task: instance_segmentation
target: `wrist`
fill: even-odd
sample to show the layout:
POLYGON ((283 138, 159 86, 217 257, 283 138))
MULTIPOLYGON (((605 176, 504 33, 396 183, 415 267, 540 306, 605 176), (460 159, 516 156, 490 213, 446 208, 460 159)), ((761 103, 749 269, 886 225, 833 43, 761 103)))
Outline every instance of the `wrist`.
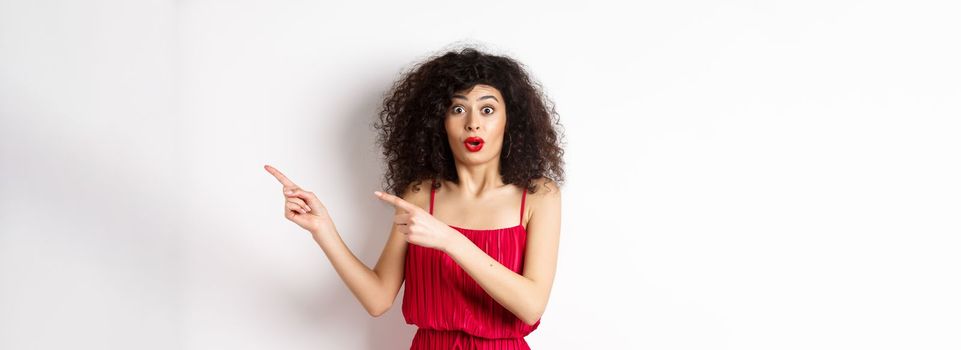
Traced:
POLYGON ((309 231, 314 239, 319 242, 321 239, 325 239, 332 236, 336 234, 336 230, 332 223, 329 225, 324 225, 316 229, 309 231))
POLYGON ((443 247, 442 251, 449 256, 453 256, 457 254, 461 251, 464 244, 468 239, 458 231, 450 229, 454 231, 448 244, 443 247))

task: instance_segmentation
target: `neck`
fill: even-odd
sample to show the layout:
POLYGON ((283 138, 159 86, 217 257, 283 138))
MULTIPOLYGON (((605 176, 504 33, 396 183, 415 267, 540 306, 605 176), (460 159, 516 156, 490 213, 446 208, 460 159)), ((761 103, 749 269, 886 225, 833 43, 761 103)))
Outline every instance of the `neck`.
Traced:
POLYGON ((458 176, 459 182, 454 189, 454 191, 466 197, 479 198, 490 191, 504 186, 500 173, 499 164, 499 159, 495 158, 493 162, 475 165, 467 165, 455 162, 455 166, 458 176))

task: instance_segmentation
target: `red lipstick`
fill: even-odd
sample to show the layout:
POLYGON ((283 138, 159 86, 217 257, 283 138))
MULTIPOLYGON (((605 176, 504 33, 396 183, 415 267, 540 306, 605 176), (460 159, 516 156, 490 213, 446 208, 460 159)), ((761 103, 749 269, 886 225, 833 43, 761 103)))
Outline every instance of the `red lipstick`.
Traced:
POLYGON ((484 140, 479 137, 473 136, 468 138, 464 142, 465 146, 469 152, 477 152, 481 150, 484 144, 484 140))

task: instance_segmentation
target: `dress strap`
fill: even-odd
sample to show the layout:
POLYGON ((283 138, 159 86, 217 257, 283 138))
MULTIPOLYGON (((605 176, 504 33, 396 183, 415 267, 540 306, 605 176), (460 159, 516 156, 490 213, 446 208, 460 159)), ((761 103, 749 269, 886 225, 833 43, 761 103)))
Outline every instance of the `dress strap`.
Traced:
POLYGON ((431 216, 433 212, 434 202, 434 196, 435 190, 434 183, 433 179, 431 184, 430 203, 430 207, 429 209, 430 211, 431 216))
POLYGON ((524 208, 526 199, 526 195, 527 191, 525 187, 522 190, 523 192, 521 204, 520 217, 520 225, 523 225, 524 212, 524 208))

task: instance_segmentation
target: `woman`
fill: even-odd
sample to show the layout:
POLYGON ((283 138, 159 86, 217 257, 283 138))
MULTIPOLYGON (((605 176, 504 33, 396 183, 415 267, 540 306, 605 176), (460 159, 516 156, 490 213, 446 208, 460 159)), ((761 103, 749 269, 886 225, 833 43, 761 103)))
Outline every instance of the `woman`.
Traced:
POLYGON ((402 283, 406 286, 402 309, 407 323, 419 326, 410 349, 530 349, 523 337, 538 327, 549 297, 555 273, 560 229, 560 185, 563 181, 563 150, 559 144, 559 125, 553 107, 519 63, 508 57, 491 55, 469 48, 433 57, 405 73, 386 97, 376 126, 387 164, 386 182, 390 193, 375 192, 375 196, 395 207, 394 224, 382 254, 373 270, 357 259, 345 245, 321 201, 312 193, 299 187, 271 166, 264 167, 283 184, 286 217, 311 233, 350 290, 372 316, 379 316, 391 307, 402 283), (420 185, 430 183, 430 191, 423 191, 420 185))

